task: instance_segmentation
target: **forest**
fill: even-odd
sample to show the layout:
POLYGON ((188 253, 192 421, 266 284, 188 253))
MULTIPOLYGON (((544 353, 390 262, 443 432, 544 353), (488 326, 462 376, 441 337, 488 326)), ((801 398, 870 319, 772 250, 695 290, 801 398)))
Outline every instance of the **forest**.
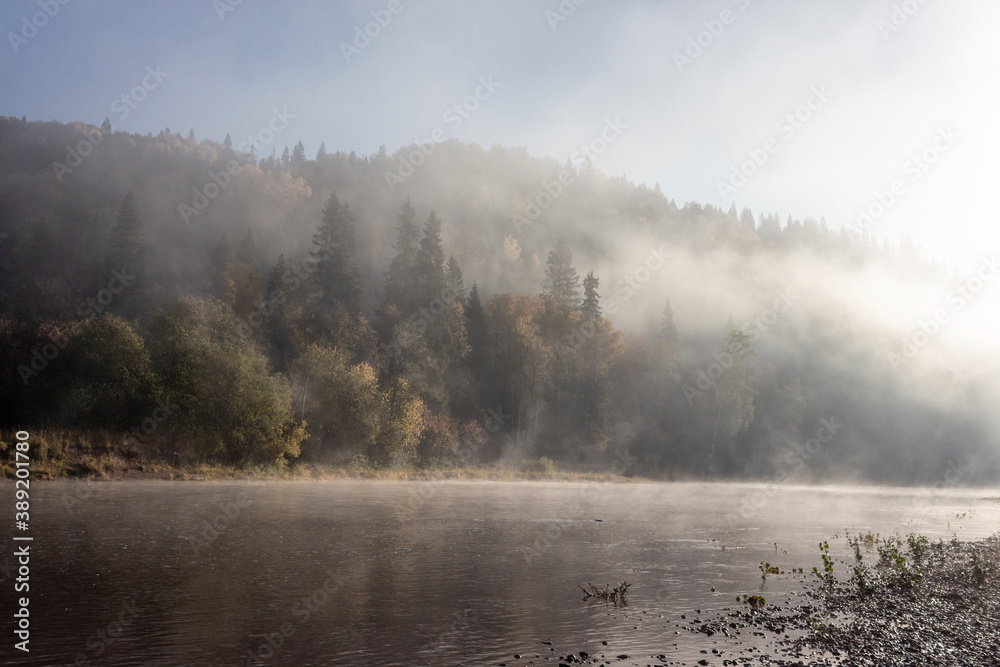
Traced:
POLYGON ((901 307, 954 287, 951 312, 991 304, 996 292, 922 256, 909 240, 881 243, 851 228, 712 204, 677 204, 660 189, 602 173, 585 159, 564 162, 530 155, 526 148, 484 147, 452 141, 360 156, 320 148, 312 159, 299 141, 291 150, 203 140, 166 129, 154 137, 115 131, 107 120, 100 126, 0 118, 0 429, 60 429, 83 438, 109 438, 121 455, 285 468, 305 463, 392 469, 540 465, 662 479, 737 478, 932 483, 958 475, 966 483, 995 479, 1000 468, 990 376, 975 371, 980 361, 948 355, 943 336, 955 334, 933 308, 916 321, 901 307), (868 288, 878 278, 898 287, 892 294, 868 288))

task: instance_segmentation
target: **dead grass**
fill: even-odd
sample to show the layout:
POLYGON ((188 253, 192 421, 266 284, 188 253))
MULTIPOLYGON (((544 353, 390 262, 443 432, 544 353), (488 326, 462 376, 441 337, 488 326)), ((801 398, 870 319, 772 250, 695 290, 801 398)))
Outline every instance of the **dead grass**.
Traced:
MULTIPOLYGON (((260 466, 240 466, 191 462, 192 457, 186 452, 165 456, 140 443, 122 444, 120 434, 79 432, 54 429, 31 430, 31 462, 32 479, 80 479, 103 480, 141 479, 186 480, 229 480, 258 479, 298 481, 355 479, 393 481, 477 480, 482 481, 583 481, 620 482, 639 481, 606 472, 563 471, 553 466, 538 466, 536 461, 527 461, 517 466, 508 465, 425 468, 410 467, 385 469, 351 465, 332 465, 297 461, 286 465, 260 466)), ((14 431, 2 431, 0 435, 0 478, 13 478, 15 473, 14 431)))

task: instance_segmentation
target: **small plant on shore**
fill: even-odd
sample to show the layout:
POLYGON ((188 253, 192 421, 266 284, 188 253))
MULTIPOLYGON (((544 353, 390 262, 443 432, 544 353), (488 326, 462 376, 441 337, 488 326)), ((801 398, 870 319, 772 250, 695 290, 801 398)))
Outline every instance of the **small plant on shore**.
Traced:
POLYGON ((878 587, 878 579, 869 576, 868 571, 864 564, 860 563, 853 567, 853 573, 851 578, 851 582, 856 585, 860 593, 864 595, 868 595, 877 591, 878 587))
POLYGON ((859 535, 854 538, 848 537, 848 543, 853 549, 855 553, 855 558, 858 563, 861 563, 863 559, 860 549, 860 543, 863 536, 859 535))
POLYGON ((737 597, 737 601, 749 606, 751 613, 757 612, 766 606, 766 601, 764 597, 759 595, 747 595, 745 594, 741 597, 737 597))
POLYGON ((810 628, 817 637, 823 640, 832 640, 840 630, 832 623, 828 621, 828 617, 824 616, 810 617, 809 622, 810 628))
POLYGON ((779 567, 773 566, 769 563, 761 561, 758 568, 761 572, 762 582, 766 583, 767 575, 770 574, 785 574, 779 567))
POLYGON ((834 560, 829 554, 829 546, 828 541, 818 543, 823 563, 823 570, 822 574, 817 567, 812 568, 813 573, 827 585, 832 588, 836 581, 834 571, 834 560))
POLYGON ((900 553, 897 543, 887 539, 885 544, 878 548, 880 559, 880 566, 887 570, 884 579, 888 585, 904 588, 912 588, 914 584, 921 583, 923 568, 910 566, 905 556, 900 553))
POLYGON ((907 537, 907 542, 910 550, 914 557, 917 558, 921 557, 929 544, 929 540, 926 536, 910 533, 907 537))
POLYGON ((581 586, 577 586, 583 591, 584 595, 583 599, 586 600, 592 597, 606 602, 610 602, 617 606, 626 606, 628 602, 627 597, 627 591, 631 585, 626 581, 624 581, 612 589, 608 583, 601 587, 588 582, 589 591, 581 586))

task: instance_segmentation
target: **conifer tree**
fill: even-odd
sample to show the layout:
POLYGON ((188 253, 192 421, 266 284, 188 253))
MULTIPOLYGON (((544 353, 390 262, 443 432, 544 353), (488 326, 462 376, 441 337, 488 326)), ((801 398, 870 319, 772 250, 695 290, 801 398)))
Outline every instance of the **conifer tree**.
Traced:
POLYGON ((313 279, 320 308, 333 309, 339 302, 352 313, 360 311, 360 280, 355 248, 354 228, 355 219, 347 204, 339 202, 335 194, 331 194, 325 206, 321 223, 313 239, 314 248, 312 255, 316 261, 313 279))
POLYGON ((447 288, 455 301, 461 304, 465 303, 467 292, 464 282, 463 272, 456 258, 452 255, 448 260, 445 271, 447 288))
POLYGON ((394 304, 399 312, 407 315, 411 312, 415 302, 414 293, 416 282, 417 236, 418 231, 414 222, 415 211, 408 198, 402 206, 396 244, 394 246, 396 253, 385 276, 385 301, 394 304))
POLYGON ((432 209, 425 224, 424 231, 416 257, 417 289, 418 307, 428 304, 444 292, 446 285, 446 279, 444 263, 445 257, 441 236, 441 223, 432 209))
POLYGON ((599 280, 592 271, 589 271, 583 282, 584 294, 584 300, 581 308, 584 316, 590 319, 595 319, 601 316, 601 309, 599 303, 599 295, 597 291, 599 280))
POLYGON ((572 254, 565 239, 560 238, 550 252, 547 259, 547 266, 542 284, 543 294, 551 297, 562 310, 567 311, 577 309, 580 301, 579 278, 577 273, 572 264, 572 254))

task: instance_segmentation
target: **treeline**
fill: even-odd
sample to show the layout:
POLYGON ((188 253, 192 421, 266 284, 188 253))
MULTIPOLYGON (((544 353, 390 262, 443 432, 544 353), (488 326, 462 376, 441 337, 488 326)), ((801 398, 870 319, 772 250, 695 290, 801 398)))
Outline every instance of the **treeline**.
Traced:
POLYGON ((877 246, 817 222, 788 220, 692 204, 679 208, 658 190, 505 149, 443 144, 429 163, 392 191, 383 177, 407 152, 360 157, 324 151, 309 161, 302 147, 263 159, 234 147, 170 133, 144 137, 89 126, 0 121, 0 337, 0 390, 5 428, 42 426, 116 435, 124 452, 139 450, 191 461, 279 464, 300 460, 381 466, 475 464, 548 457, 571 467, 609 470, 613 461, 625 462, 629 475, 859 476, 882 481, 935 480, 956 462, 970 470, 968 482, 997 472, 994 442, 970 397, 964 410, 918 397, 885 362, 877 340, 852 335, 841 310, 773 296, 767 265, 807 254, 848 270, 879 265, 930 281, 943 273, 908 247, 877 246), (655 252, 622 280, 609 270, 621 237, 646 239, 706 260, 728 252, 728 269, 769 305, 755 325, 703 317, 674 320, 672 303, 715 288, 697 277, 665 285, 669 298, 631 303, 651 312, 625 331, 614 324, 626 289, 641 290, 651 272, 673 259, 655 252), (555 202, 537 196, 560 170, 572 170, 572 182, 555 202))

